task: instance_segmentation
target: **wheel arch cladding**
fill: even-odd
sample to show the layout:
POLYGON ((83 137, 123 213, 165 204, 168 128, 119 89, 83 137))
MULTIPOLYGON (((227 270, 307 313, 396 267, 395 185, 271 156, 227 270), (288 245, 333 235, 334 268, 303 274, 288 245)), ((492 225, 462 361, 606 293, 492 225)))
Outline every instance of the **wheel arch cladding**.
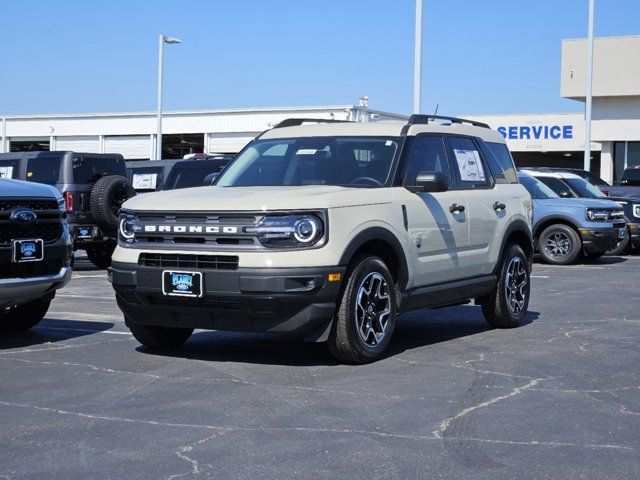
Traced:
POLYGON ((534 248, 533 241, 533 237, 530 229, 527 223, 522 220, 516 220, 510 224, 506 231, 502 241, 502 244, 499 258, 501 259, 504 254, 507 244, 517 244, 522 248, 529 262, 533 257, 534 248))
POLYGON ((406 257, 403 248, 399 241, 393 233, 386 229, 381 227, 370 227, 356 235, 347 246, 340 260, 340 265, 348 265, 357 254, 365 253, 380 257, 385 263, 389 269, 400 290, 404 290, 408 281, 408 269, 406 257))
POLYGON ((545 218, 538 223, 534 228, 533 236, 536 242, 542 232, 547 228, 552 225, 558 224, 562 224, 570 227, 576 231, 576 233, 579 233, 580 226, 576 224, 574 220, 570 217, 562 215, 553 215, 555 216, 545 218))

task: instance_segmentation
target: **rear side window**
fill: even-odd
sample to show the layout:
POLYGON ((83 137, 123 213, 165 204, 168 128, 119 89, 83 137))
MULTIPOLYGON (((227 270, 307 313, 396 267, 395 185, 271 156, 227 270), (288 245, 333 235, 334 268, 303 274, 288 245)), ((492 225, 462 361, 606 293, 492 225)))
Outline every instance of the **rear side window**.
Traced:
POLYGON ((535 177, 550 188, 558 195, 565 198, 572 198, 576 196, 572 191, 568 185, 561 180, 557 178, 551 177, 535 177))
POLYGON ((49 184, 53 184, 60 183, 60 173, 61 157, 37 157, 35 158, 29 158, 27 162, 27 171, 26 180, 28 181, 49 184))
POLYGON ((517 175, 514 163, 511 155, 506 145, 501 143, 495 143, 487 142, 486 144, 493 155, 488 155, 487 157, 490 164, 494 158, 505 179, 508 183, 518 183, 517 175))
POLYGON ((80 156, 74 156, 72 160, 73 178, 73 183, 94 183, 103 176, 110 175, 119 175, 126 176, 126 169, 124 159, 117 157, 108 157, 84 155, 80 156))
POLYGON ((0 178, 15 179, 18 177, 19 171, 18 172, 19 166, 19 160, 0 160, 0 178))
POLYGON ((443 174, 448 184, 450 184, 450 175, 448 162, 443 138, 438 136, 425 135, 421 135, 413 138, 409 155, 407 172, 405 176, 405 186, 415 186, 417 176, 422 173, 439 173, 443 174))
POLYGON ((462 188, 466 189, 487 188, 491 187, 492 180, 485 166, 477 146, 471 138, 465 137, 449 137, 449 143, 454 167, 462 188))

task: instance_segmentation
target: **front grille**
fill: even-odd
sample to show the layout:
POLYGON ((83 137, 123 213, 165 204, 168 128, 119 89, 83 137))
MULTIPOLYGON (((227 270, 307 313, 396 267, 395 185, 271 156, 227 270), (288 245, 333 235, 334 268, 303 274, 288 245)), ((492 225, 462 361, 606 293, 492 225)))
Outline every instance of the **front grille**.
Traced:
POLYGON ((192 249, 201 248, 205 244, 217 249, 231 248, 239 248, 250 249, 261 248, 254 234, 246 232, 244 228, 254 226, 262 219, 262 215, 226 213, 222 214, 212 213, 188 213, 160 214, 142 213, 136 216, 142 230, 136 234, 133 244, 162 244, 168 248, 178 244, 183 249, 192 249))
POLYGON ((56 200, 48 200, 26 199, 0 199, 0 210, 10 210, 17 207, 26 208, 34 211, 53 210, 58 210, 58 205, 56 200))
POLYGON ((239 257, 235 256, 211 255, 166 254, 140 253, 138 264, 141 266, 167 268, 201 269, 208 270, 238 270, 239 257))
POLYGON ((47 243, 52 242, 60 238, 62 234, 62 223, 37 223, 30 225, 18 225, 7 222, 0 222, 0 246, 6 246, 10 245, 12 240, 19 239, 41 239, 47 243))
POLYGON ((58 208, 57 200, 48 199, 0 199, 0 246, 9 246, 13 240, 20 239, 41 239, 46 243, 50 243, 58 240, 63 234, 62 218, 63 213, 58 208), (10 219, 12 212, 22 208, 34 211, 37 215, 37 219, 35 223, 29 224, 19 224, 13 223, 10 219))
POLYGON ((3 264, 0 270, 0 279, 15 278, 30 278, 40 276, 57 274, 64 265, 64 258, 56 258, 37 262, 11 263, 3 264))

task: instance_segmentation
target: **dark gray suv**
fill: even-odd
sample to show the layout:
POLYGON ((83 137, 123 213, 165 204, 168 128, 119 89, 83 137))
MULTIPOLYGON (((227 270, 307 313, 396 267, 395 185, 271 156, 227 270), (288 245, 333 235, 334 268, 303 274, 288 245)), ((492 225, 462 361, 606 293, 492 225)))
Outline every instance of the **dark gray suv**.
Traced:
POLYGON ((74 243, 74 249, 85 249, 90 260, 98 267, 105 268, 111 264, 111 256, 116 244, 119 210, 124 201, 136 194, 126 177, 127 173, 123 156, 119 154, 101 154, 64 151, 44 151, 40 152, 16 152, 0 154, 0 176, 15 179, 47 184, 55 187, 63 196, 68 217, 68 223, 74 243))

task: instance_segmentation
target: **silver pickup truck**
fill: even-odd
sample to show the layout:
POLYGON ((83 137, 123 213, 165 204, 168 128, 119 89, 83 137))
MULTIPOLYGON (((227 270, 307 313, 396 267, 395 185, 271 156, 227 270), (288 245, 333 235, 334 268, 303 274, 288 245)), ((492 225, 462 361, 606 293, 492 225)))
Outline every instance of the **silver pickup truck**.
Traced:
POLYGON ((26 330, 36 325, 45 315, 57 289, 61 288, 69 282, 72 272, 71 263, 73 255, 72 240, 66 222, 65 202, 60 193, 53 187, 41 184, 0 178, 0 332, 13 332, 26 330))

